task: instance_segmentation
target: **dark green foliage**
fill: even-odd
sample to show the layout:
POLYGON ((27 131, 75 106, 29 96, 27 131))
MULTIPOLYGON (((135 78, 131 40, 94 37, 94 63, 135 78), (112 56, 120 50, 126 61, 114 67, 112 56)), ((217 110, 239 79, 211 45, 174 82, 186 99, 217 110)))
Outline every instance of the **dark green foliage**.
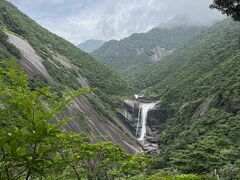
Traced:
POLYGON ((125 76, 131 76, 134 72, 141 71, 141 68, 149 64, 153 63, 152 57, 154 56, 154 48, 164 48, 160 51, 167 51, 165 52, 160 52, 163 54, 180 47, 186 42, 198 35, 206 28, 202 27, 192 27, 187 25, 183 26, 160 28, 155 28, 150 31, 146 33, 137 33, 130 36, 122 40, 118 41, 113 40, 105 43, 102 47, 92 52, 92 54, 106 64, 111 67, 125 76))
POLYGON ((47 81, 44 77, 37 75, 35 76, 29 80, 29 84, 28 85, 31 90, 36 90, 38 88, 42 88, 46 86, 47 86, 48 82, 47 81))
MULTIPOLYGON (((21 55, 20 52, 15 46, 10 43, 7 42, 7 38, 8 38, 6 34, 0 30, 0 41, 2 44, 3 45, 7 48, 8 52, 12 54, 14 56, 19 59, 20 57, 21 59, 21 55)), ((7 55, 4 55, 6 56, 3 56, 4 59, 7 55)))
MULTIPOLYGON (((229 114, 222 110, 214 109, 204 117, 200 119, 185 119, 184 122, 175 124, 174 131, 172 127, 173 125, 171 120, 164 125, 164 130, 161 132, 160 137, 161 142, 166 148, 162 149, 160 157, 156 165, 160 168, 164 168, 173 166, 182 172, 189 173, 200 173, 213 172, 215 169, 220 172, 227 164, 234 166, 239 167, 240 151, 239 147, 240 143, 239 139, 240 121, 240 115, 229 114)), ((240 175, 240 170, 238 167, 235 173, 235 178, 240 175)))
POLYGON ((215 25, 203 34, 181 48, 171 55, 170 55, 159 63, 146 67, 142 73, 140 72, 135 78, 135 84, 138 89, 146 89, 150 97, 160 98, 160 99, 178 110, 184 103, 202 98, 206 98, 220 90, 227 97, 238 97, 239 93, 239 55, 240 44, 239 40, 240 28, 240 23, 235 23, 229 20, 226 20, 215 25))
POLYGON ((210 8, 219 10, 220 11, 224 14, 229 15, 227 16, 232 16, 233 19, 237 21, 240 21, 240 0, 214 0, 213 4, 210 5, 210 8))

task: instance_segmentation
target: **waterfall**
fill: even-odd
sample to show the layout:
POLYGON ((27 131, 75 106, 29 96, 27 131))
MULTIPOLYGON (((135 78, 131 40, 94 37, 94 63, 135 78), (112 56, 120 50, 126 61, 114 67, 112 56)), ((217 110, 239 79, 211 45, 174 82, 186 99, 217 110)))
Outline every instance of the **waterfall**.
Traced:
POLYGON ((140 113, 141 115, 141 122, 142 124, 140 136, 138 140, 140 141, 144 141, 144 139, 146 134, 147 118, 149 109, 150 110, 157 104, 155 103, 142 103, 141 105, 140 103, 139 110, 139 114, 138 121, 137 132, 138 130, 139 123, 140 117, 140 113), (141 114, 140 112, 141 110, 141 114))
POLYGON ((138 117, 138 119, 136 131, 136 136, 137 136, 139 128, 140 120, 141 110, 141 106, 139 106, 138 117))

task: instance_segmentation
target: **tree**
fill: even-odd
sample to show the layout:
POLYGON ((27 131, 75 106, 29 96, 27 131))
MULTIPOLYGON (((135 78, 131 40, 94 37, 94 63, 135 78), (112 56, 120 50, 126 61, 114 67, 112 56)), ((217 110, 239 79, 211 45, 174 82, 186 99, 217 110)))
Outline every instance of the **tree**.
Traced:
POLYGON ((0 179, 94 179, 112 179, 115 177, 127 177, 143 171, 144 165, 144 157, 126 154, 120 147, 111 143, 107 142, 90 143, 90 139, 85 135, 80 135, 73 132, 62 130, 64 125, 75 117, 68 117, 55 121, 56 117, 61 114, 63 108, 73 101, 76 96, 81 95, 91 90, 88 89, 81 89, 71 93, 65 94, 60 98, 57 94, 51 91, 49 87, 30 89, 28 78, 13 60, 0 62, 0 160, 0 179))
POLYGON ((240 21, 240 0, 214 0, 213 4, 210 5, 210 8, 215 9, 217 9, 228 16, 231 16, 234 20, 239 21, 240 21))

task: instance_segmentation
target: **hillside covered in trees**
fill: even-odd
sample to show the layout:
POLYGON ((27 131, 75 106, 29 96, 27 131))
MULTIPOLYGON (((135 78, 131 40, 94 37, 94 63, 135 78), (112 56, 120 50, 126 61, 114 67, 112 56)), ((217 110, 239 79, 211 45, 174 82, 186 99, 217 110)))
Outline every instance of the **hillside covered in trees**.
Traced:
POLYGON ((124 76, 130 76, 137 72, 141 71, 141 68, 145 66, 162 60, 166 56, 167 56, 183 45, 183 44, 199 34, 207 28, 203 27, 194 25, 188 25, 176 24, 176 25, 160 27, 155 28, 145 33, 136 33, 130 36, 119 41, 114 40, 107 42, 102 46, 98 49, 92 52, 91 54, 98 59, 124 76))
MULTIPOLYGON (((104 64, 67 41, 43 28, 7 1, 1 0, 0 5, 0 164, 0 179, 91 179, 108 180, 112 179, 153 180, 217 180, 222 179, 231 180, 240 179, 240 23, 229 19, 219 22, 210 27, 180 26, 173 28, 156 28, 146 33, 135 34, 120 41, 109 41, 92 54, 102 60, 104 64), (161 125, 154 140, 157 144, 157 154, 149 154, 143 151, 146 144, 140 142, 116 117, 116 113, 123 109, 123 100, 132 97, 133 93, 144 94, 144 99, 139 99, 139 104, 156 103, 160 114, 156 116, 161 125), (114 70, 118 71, 124 75, 128 82, 114 70)), ((138 107, 138 122, 143 115, 138 107)), ((150 131, 147 122, 146 131, 150 131)), ((147 120, 148 110, 145 114, 147 120)))
POLYGON ((151 65, 147 67, 135 77, 135 86, 140 90, 151 100, 160 100, 163 109, 168 109, 169 113, 169 117, 161 129, 159 137, 159 141, 161 146, 158 160, 156 160, 155 168, 160 168, 173 167, 185 173, 204 173, 211 172, 217 169, 223 177, 226 172, 228 176, 233 175, 233 179, 238 178, 233 174, 238 174, 239 170, 240 148, 239 136, 240 128, 240 118, 239 114, 240 106, 240 40, 240 23, 228 19, 218 23, 190 42, 186 44, 157 64, 151 65))

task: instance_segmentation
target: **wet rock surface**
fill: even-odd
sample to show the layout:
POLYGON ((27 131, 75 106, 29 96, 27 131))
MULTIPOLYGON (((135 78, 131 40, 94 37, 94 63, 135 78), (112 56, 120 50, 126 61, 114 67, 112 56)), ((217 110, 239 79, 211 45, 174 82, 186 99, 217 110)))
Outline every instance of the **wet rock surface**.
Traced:
POLYGON ((139 110, 141 109, 143 103, 144 104, 153 104, 140 99, 142 100, 126 100, 124 101, 124 105, 125 109, 120 112, 117 113, 117 116, 127 128, 135 137, 137 141, 141 144, 143 149, 147 154, 152 155, 157 155, 159 147, 159 143, 158 138, 159 131, 163 123, 167 120, 168 116, 169 115, 167 110, 163 109, 160 102, 155 102, 153 107, 149 110, 147 114, 146 125, 146 134, 144 139, 140 139, 142 127, 141 120, 142 122, 141 117, 142 115, 139 110))
MULTIPOLYGON (((139 118, 139 107, 141 103, 142 102, 137 101, 133 101, 127 100, 125 102, 124 100, 124 105, 125 109, 120 112, 117 113, 117 115, 122 122, 130 129, 131 129, 132 134, 136 135, 136 129, 139 118)), ((161 109, 161 107, 160 102, 157 102, 155 107, 153 109, 149 110, 147 118, 147 127, 151 130, 158 131, 163 123, 167 120, 168 116, 168 111, 164 109, 161 109)))

